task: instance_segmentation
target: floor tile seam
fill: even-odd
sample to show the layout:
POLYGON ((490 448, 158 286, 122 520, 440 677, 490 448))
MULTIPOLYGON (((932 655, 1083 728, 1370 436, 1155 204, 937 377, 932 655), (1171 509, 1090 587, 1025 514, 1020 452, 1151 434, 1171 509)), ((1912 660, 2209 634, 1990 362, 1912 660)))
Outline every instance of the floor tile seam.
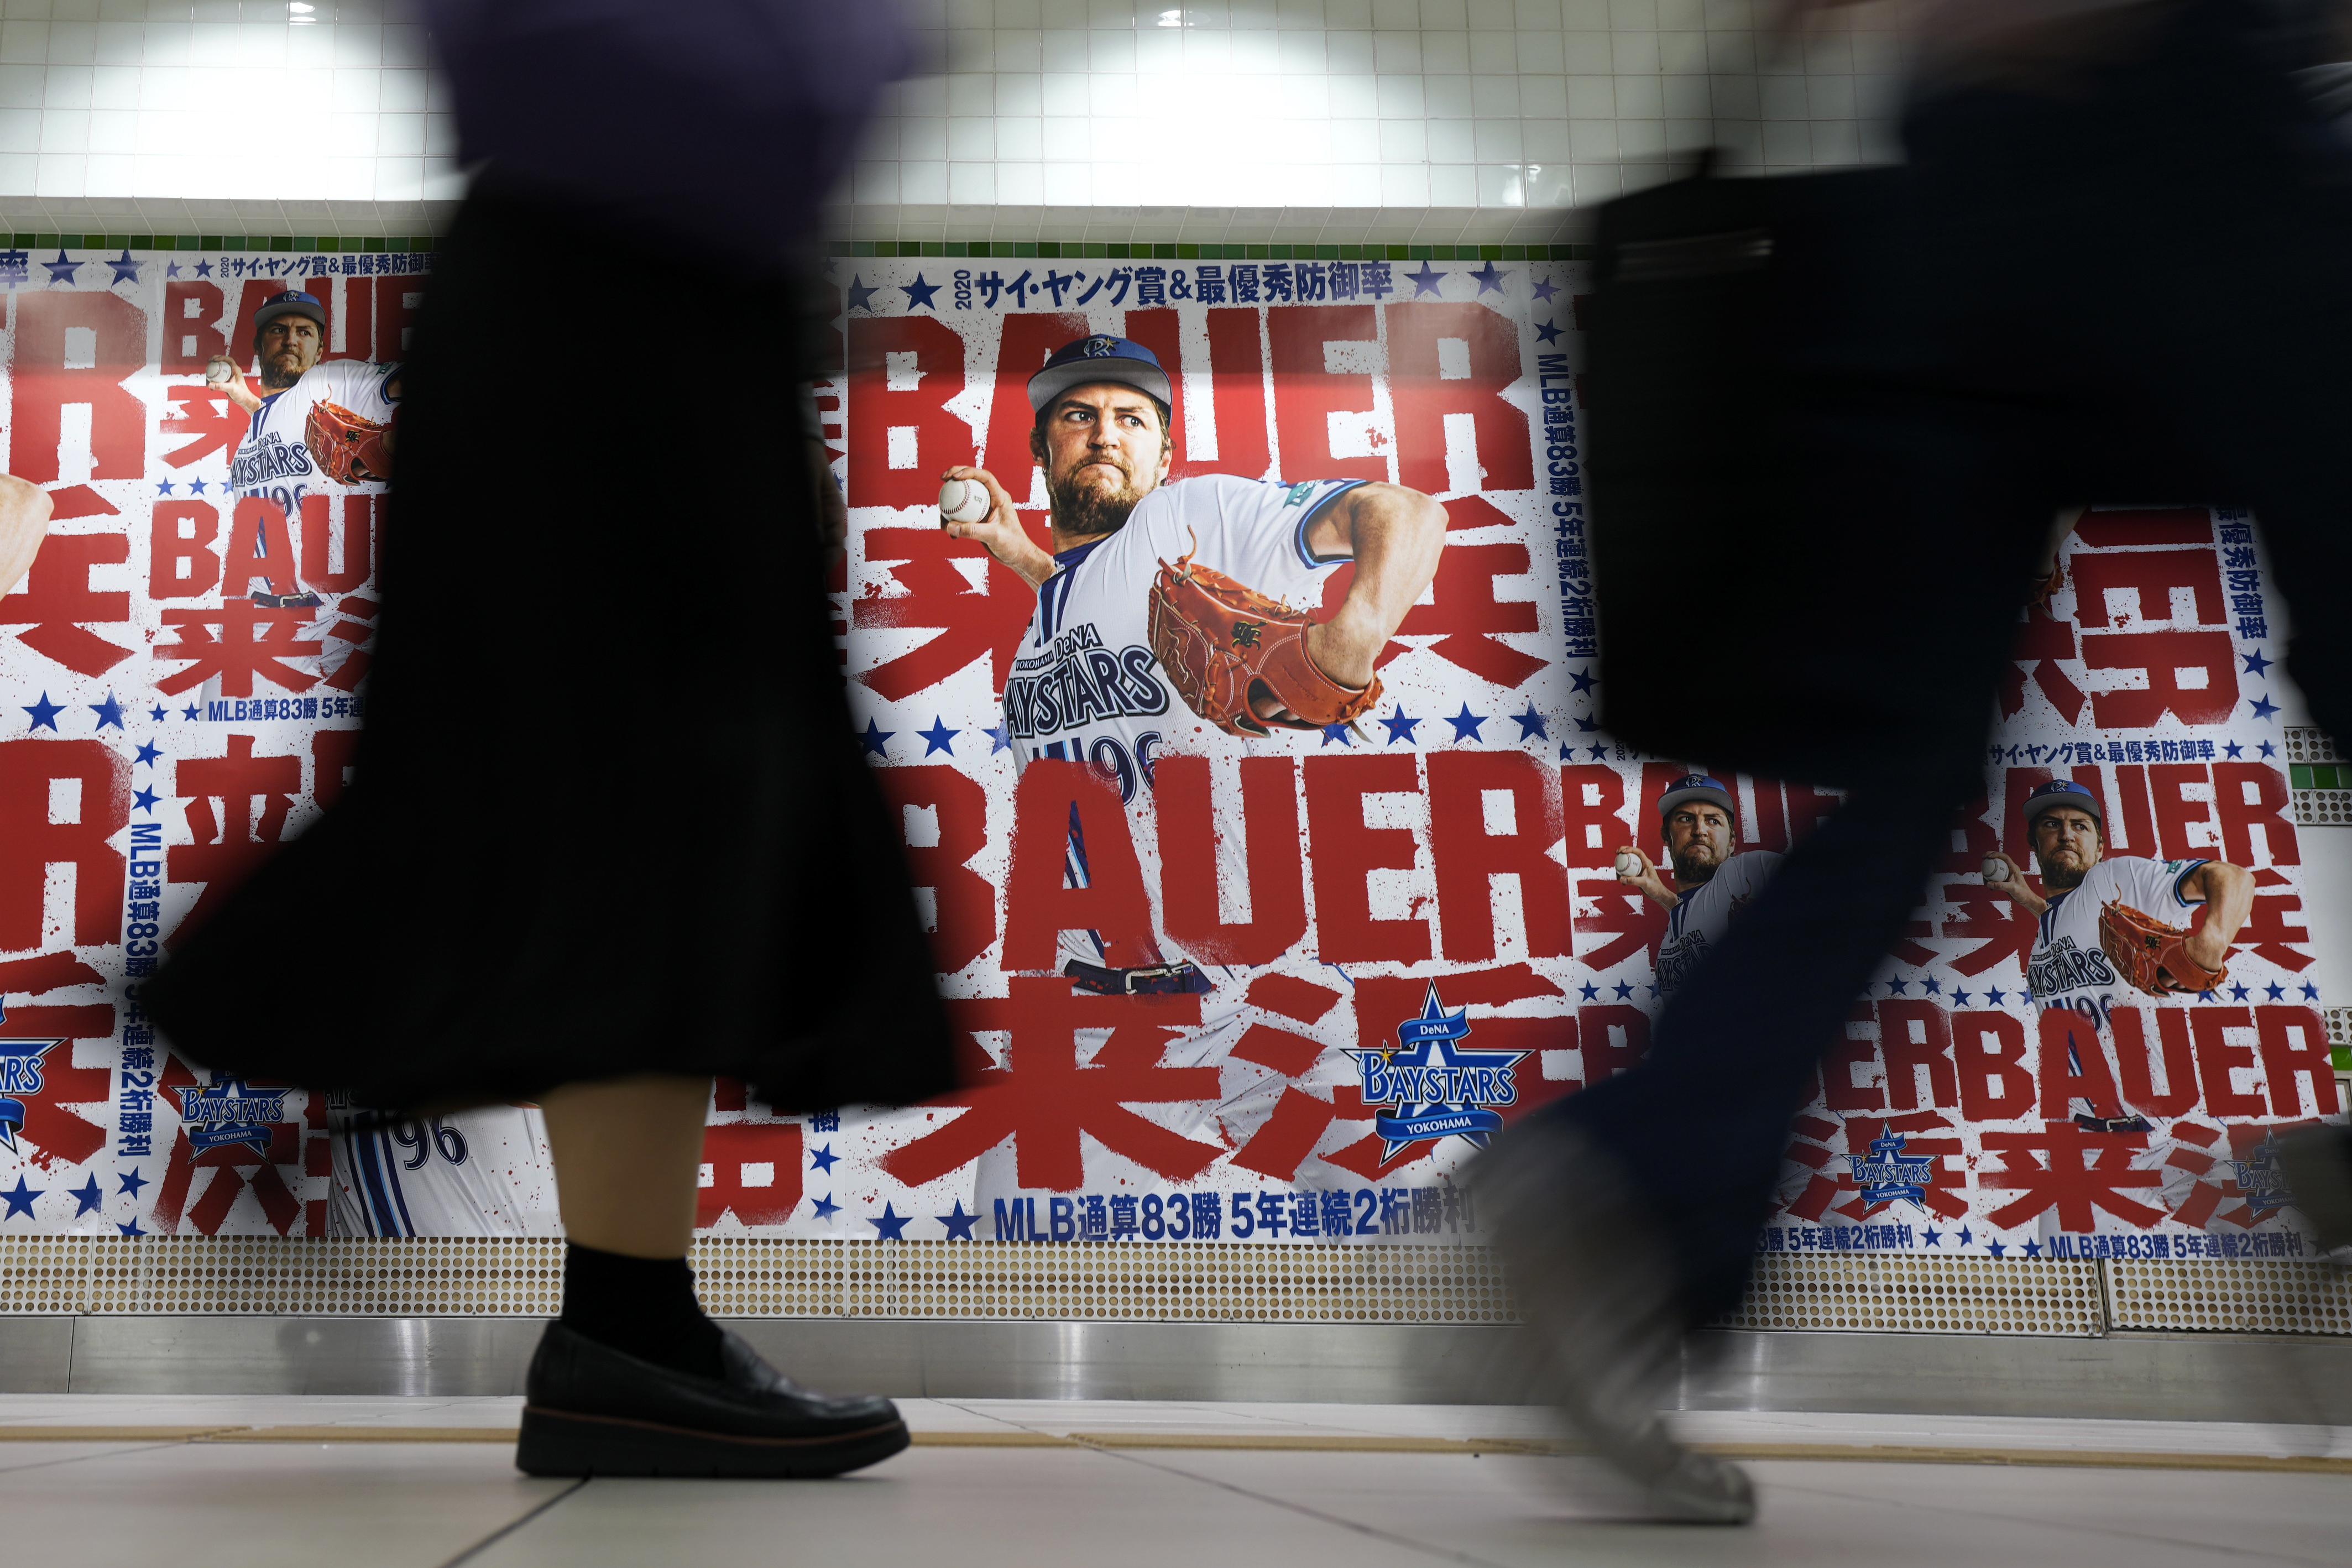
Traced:
MULTIPOLYGON (((2131 1530, 2084 1525, 2059 1518, 2010 1516, 2007 1521, 2112 1541, 2120 1540, 2174 1548, 2183 1547, 2214 1555, 2217 1561, 2231 1562, 2248 1558, 2261 1558, 2300 1567, 2336 1563, 2340 1559, 2317 1557, 2256 1547, 2185 1540, 2176 1535, 2156 1535, 2131 1530)), ((1980 1523, 1982 1514, 1949 1504, 1909 1500, 1899 1504, 1876 1492, 1855 1493, 1820 1485, 1785 1485, 1775 1481, 1769 1490, 1800 1492, 1820 1498, 1937 1512, 1980 1523)), ((1759 1507, 1759 1516, 1766 1514, 1767 1507, 1759 1507)))
POLYGON ((593 1478, 583 1476, 441 1563, 437 1568, 457 1568, 474 1560, 493 1546, 515 1534, 587 1487, 593 1478))
POLYGON ((184 1441, 136 1443, 122 1447, 110 1447, 103 1452, 69 1455, 17 1466, 0 1465, 0 1483, 16 1476, 47 1468, 193 1446, 184 1441))
POLYGON ((1357 1521, 1339 1516, 1286 1499, 1271 1496, 1241 1485, 1140 1458, 1136 1451, 1107 1448, 1086 1443, 1097 1453, 1146 1468, 1239 1496, 1441 1561, 1463 1563, 1471 1568, 1507 1568, 1503 1564, 1457 1550, 1444 1548, 1357 1521))

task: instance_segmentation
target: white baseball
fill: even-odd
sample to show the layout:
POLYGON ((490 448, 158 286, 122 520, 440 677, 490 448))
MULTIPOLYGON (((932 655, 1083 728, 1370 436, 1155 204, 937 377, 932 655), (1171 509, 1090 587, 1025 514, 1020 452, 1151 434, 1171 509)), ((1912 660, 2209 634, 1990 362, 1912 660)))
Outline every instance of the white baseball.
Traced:
POLYGON ((1615 862, 1616 872, 1621 878, 1629 879, 1639 878, 1643 869, 1642 858, 1633 851, 1622 851, 1617 855, 1615 862))
POLYGON ((972 523, 983 520, 990 512, 992 503, 986 486, 978 480, 959 479, 947 480, 941 487, 939 505, 942 520, 955 523, 972 523))
POLYGON ((1988 854, 1983 857, 1980 868, 1982 879, 1987 884, 1997 884, 2008 880, 2011 867, 2005 858, 1999 855, 1988 854))
POLYGON ((206 374, 207 384, 215 386, 227 384, 234 379, 236 374, 233 365, 229 362, 216 360, 208 364, 206 374))

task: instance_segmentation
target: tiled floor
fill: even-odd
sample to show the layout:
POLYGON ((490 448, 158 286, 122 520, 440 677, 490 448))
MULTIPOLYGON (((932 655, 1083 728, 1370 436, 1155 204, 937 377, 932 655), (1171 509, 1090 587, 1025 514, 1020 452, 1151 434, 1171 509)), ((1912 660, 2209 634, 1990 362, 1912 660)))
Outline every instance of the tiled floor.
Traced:
POLYGON ((1610 1522, 1611 1498, 1559 1461, 1488 1453, 1368 1451, 1364 1439, 1486 1439, 1541 1435, 1535 1413, 1496 1407, 904 1401, 919 1446, 872 1471, 831 1482, 546 1481, 519 1476, 502 1443, 462 1440, 459 1430, 510 1427, 517 1401, 428 1399, 0 1396, 0 1434, 72 1427, 77 1440, 0 1440, 0 1509, 10 1562, 319 1567, 819 1562, 1024 1568, 1076 1563, 1349 1564, 1760 1563, 1937 1565, 2063 1563, 2070 1568, 2150 1568, 2235 1562, 2343 1563, 2352 1542, 2352 1429, 2210 1424, 1709 1413, 1685 1418, 1689 1438, 1746 1448, 1965 1449, 2005 1464, 1770 1458, 1750 1460, 1764 1500, 1759 1524, 1742 1531, 1610 1522), (436 1441, 251 1441, 255 1430, 320 1426, 427 1430, 436 1441), (1098 1436, 1099 1447, 973 1447, 968 1434, 1055 1436, 1098 1436), (2036 1452, 2077 1459, 2086 1451, 2143 1458, 2118 1468, 2034 1463, 2036 1452), (239 1440, 190 1442, 166 1432, 247 1427, 239 1440), (1114 1447, 1152 1437, 1234 1441, 1230 1447, 1114 1447), (1334 1443, 1332 1450, 1269 1447, 1272 1439, 1334 1443))

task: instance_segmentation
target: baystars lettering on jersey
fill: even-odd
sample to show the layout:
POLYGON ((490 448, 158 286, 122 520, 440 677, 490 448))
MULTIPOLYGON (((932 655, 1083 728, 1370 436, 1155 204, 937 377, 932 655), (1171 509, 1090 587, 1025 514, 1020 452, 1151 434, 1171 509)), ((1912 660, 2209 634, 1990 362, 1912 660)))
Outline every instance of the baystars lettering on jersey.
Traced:
POLYGON ((1723 863, 1707 881, 1681 895, 1679 903, 1669 912, 1667 936, 1661 945, 1656 969, 1661 995, 1668 995, 1685 982, 1725 934, 1735 913, 1756 896, 1777 869, 1783 857, 1776 852, 1759 850, 1734 855, 1723 863))
MULTIPOLYGON (((1315 556, 1306 543, 1309 526, 1333 500, 1363 481, 1349 479, 1286 483, 1204 475, 1164 485, 1141 500, 1118 532, 1057 555, 1058 572, 1044 584, 1003 696, 1004 722, 1020 764, 1045 757, 1089 762, 1116 783, 1131 815, 1140 811, 1152 762, 1178 728, 1203 727, 1173 692, 1152 653, 1148 626, 1150 589, 1161 563, 1185 555, 1294 606, 1319 602, 1324 574, 1349 558, 1315 556)), ((1102 944, 1088 933, 1063 932, 1062 957, 1100 966, 1107 962, 1102 944)), ((1082 846, 1073 845, 1068 872, 1075 885, 1086 884, 1082 846)), ((1157 921, 1157 879, 1147 879, 1157 921)), ((1147 956, 1144 963, 1171 962, 1180 955, 1147 956)))
MULTIPOLYGON (((293 387, 270 395, 252 416, 249 431, 231 461, 230 484, 239 498, 258 497, 278 502, 291 522, 299 521, 301 499, 313 490, 329 488, 341 494, 346 487, 332 487, 316 469, 306 445, 306 427, 311 408, 320 401, 332 402, 368 420, 389 422, 398 401, 389 389, 399 377, 400 364, 339 360, 320 363, 303 374, 293 387)), ((243 585, 230 584, 231 593, 245 591, 243 585)))
POLYGON ((2204 900, 2185 897, 2181 884, 2204 863, 2203 859, 2162 861, 2135 857, 2102 858, 2075 888, 2055 895, 2041 918, 2028 968, 2029 987, 2038 1007, 2072 1007, 2103 1030, 2110 1011, 2130 988, 2115 972, 2103 949, 2098 921, 2105 904, 2116 900, 2167 924, 2185 925, 2189 912, 2204 900))

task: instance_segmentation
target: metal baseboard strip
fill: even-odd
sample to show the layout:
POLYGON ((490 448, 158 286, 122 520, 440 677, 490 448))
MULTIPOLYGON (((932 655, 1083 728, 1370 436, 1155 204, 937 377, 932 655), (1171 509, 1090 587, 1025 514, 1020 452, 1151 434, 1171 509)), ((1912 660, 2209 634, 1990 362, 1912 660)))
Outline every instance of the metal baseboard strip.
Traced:
MULTIPOLYGON (((729 1323, 774 1361, 816 1384, 907 1397, 1115 1399, 1377 1403, 1516 1403, 1517 1394, 1497 1377, 1514 1328, 1485 1325, 1316 1325, 755 1319, 729 1323)), ((2116 1333, 2096 1338, 1720 1330, 1695 1336, 1676 1402, 1685 1409, 2256 1421, 2352 1425, 2352 1346, 2340 1339, 2171 1332, 2116 1333)), ((176 1314, 0 1319, 0 1392, 140 1394, 519 1395, 541 1321, 519 1318, 279 1318, 176 1314)))

